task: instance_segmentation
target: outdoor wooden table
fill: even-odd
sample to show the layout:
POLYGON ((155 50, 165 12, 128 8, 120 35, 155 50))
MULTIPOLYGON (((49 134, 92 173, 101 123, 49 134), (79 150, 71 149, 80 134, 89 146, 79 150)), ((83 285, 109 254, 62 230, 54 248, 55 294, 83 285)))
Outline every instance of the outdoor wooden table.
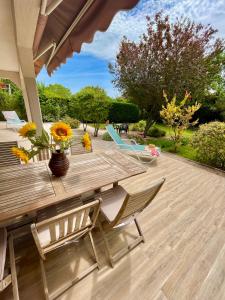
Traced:
POLYGON ((96 191, 105 186, 111 184, 116 184, 121 180, 145 172, 146 168, 133 158, 125 155, 117 151, 107 151, 99 154, 93 153, 78 155, 70 157, 70 167, 66 176, 58 178, 51 175, 47 161, 22 165, 0 168, 0 225, 4 225, 5 221, 13 220, 17 217, 35 212, 44 208, 72 198, 81 196, 84 192, 96 191))

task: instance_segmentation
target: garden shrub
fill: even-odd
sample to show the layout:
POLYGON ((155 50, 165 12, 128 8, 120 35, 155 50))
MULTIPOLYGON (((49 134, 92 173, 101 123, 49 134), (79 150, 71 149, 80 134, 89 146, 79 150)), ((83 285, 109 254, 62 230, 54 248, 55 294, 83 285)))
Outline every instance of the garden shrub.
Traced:
POLYGON ((155 138, 160 137, 164 137, 166 135, 166 131, 163 130, 156 127, 153 127, 149 129, 147 135, 151 137, 157 137, 155 138))
POLYGON ((44 122, 54 122, 60 120, 61 120, 67 115, 69 115, 69 111, 70 99, 64 98, 46 98, 45 96, 41 96, 43 97, 40 97, 40 102, 43 119, 44 122))
POLYGON ((137 122, 139 119, 139 109, 135 104, 129 103, 120 102, 114 101, 116 102, 112 102, 112 103, 109 110, 109 115, 108 117, 110 122, 113 123, 128 123, 137 122))
POLYGON ((196 149, 197 155, 197 159, 201 162, 211 165, 215 167, 221 168, 225 170, 225 123, 221 122, 210 122, 212 123, 205 124, 200 126, 198 131, 194 135, 192 141, 192 146, 196 149))
POLYGON ((72 118, 67 115, 63 118, 63 121, 69 125, 70 125, 71 128, 79 128, 80 125, 80 121, 76 119, 72 118))
POLYGON ((131 125, 130 128, 131 131, 136 131, 143 132, 145 128, 146 124, 146 121, 144 120, 140 120, 139 122, 131 125))
POLYGON ((138 135, 130 135, 129 133, 128 137, 129 139, 133 139, 134 140, 139 144, 145 144, 145 142, 144 138, 138 135))
POLYGON ((102 136, 102 140, 107 141, 112 141, 112 139, 108 132, 105 132, 102 136))
MULTIPOLYGON (((25 107, 22 94, 20 90, 19 90, 15 92, 11 95, 7 94, 9 93, 1 90, 0 91, 0 112, 2 111, 8 110, 11 111, 11 110, 16 111, 16 112, 21 119, 25 120, 27 119, 25 107)), ((0 120, 5 120, 2 114, 0 113, 0 120)))

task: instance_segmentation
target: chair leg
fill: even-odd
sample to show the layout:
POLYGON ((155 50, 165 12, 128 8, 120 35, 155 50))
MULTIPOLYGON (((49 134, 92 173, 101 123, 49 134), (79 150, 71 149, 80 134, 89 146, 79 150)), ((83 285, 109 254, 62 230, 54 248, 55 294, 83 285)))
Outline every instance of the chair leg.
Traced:
POLYGON ((135 217, 134 221, 137 228, 139 234, 142 238, 142 241, 145 242, 144 236, 140 226, 136 218, 135 217))
POLYGON ((117 261, 121 258, 126 254, 128 253, 134 248, 142 242, 144 242, 144 237, 141 229, 137 220, 135 218, 134 221, 139 234, 139 237, 136 238, 133 243, 132 243, 125 248, 122 249, 112 256, 110 251, 110 247, 105 233, 99 220, 98 224, 100 229, 100 231, 101 233, 104 241, 105 247, 110 263, 111 266, 114 267, 116 261, 117 261))
POLYGON ((114 264, 113 259, 111 255, 110 248, 109 244, 103 229, 102 226, 101 222, 99 220, 98 223, 101 234, 102 235, 105 246, 107 256, 108 256, 109 261, 112 268, 114 267, 114 264))
POLYGON ((49 295, 47 283, 47 279, 44 265, 44 261, 40 258, 40 262, 41 272, 42 280, 44 289, 45 297, 46 300, 49 300, 49 295))
POLYGON ((8 275, 3 279, 0 281, 0 293, 9 286, 12 282, 12 277, 10 273, 9 275, 8 275))
POLYGON ((93 238, 92 233, 90 230, 88 233, 92 247, 94 253, 95 259, 97 263, 98 267, 98 269, 100 269, 100 265, 96 249, 93 238))
POLYGON ((14 235, 10 234, 9 239, 9 246, 10 262, 10 266, 12 279, 13 295, 14 300, 19 300, 19 293, 18 288, 17 275, 16 271, 15 256, 13 242, 13 236, 14 235))

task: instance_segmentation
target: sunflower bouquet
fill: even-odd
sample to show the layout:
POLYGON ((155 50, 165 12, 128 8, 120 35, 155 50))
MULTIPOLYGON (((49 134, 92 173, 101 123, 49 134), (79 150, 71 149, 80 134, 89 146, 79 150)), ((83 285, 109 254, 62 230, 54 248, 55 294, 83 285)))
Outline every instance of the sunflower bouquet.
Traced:
POLYGON ((26 138, 30 141, 32 145, 31 149, 28 150, 23 147, 13 147, 11 152, 15 155, 25 163, 28 163, 31 158, 38 154, 41 150, 45 149, 49 149, 53 153, 62 153, 69 148, 73 140, 73 133, 71 127, 67 124, 63 122, 57 122, 52 125, 50 129, 50 134, 48 134, 46 130, 43 129, 41 135, 37 135, 36 129, 36 124, 32 122, 29 122, 19 129, 19 135, 24 138, 26 138))

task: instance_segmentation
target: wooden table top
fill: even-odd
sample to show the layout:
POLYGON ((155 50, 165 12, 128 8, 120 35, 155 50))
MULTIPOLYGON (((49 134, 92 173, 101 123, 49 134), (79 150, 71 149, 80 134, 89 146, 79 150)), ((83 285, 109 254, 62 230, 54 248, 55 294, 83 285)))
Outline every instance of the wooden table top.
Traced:
POLYGON ((126 178, 146 172, 146 168, 136 160, 118 151, 107 151, 99 154, 93 153, 78 155, 70 157, 70 167, 66 176, 58 178, 51 175, 47 161, 22 165, 0 168, 0 223, 4 223, 4 221, 11 220, 22 215, 37 211, 43 208, 63 201, 70 198, 79 196, 86 192, 96 190, 109 184, 115 183, 126 178))

